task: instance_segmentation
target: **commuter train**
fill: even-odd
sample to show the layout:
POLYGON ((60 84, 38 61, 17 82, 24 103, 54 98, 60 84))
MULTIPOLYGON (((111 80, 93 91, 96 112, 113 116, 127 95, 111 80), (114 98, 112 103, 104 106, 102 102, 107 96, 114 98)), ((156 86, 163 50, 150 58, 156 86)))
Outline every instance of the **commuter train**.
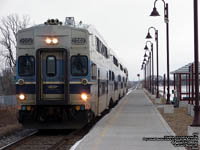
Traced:
POLYGON ((77 129, 91 121, 105 110, 111 108, 120 98, 126 94, 127 90, 128 71, 117 58, 113 51, 108 46, 104 40, 93 26, 80 23, 75 25, 74 17, 66 17, 66 20, 64 24, 57 19, 50 19, 43 24, 20 30, 17 34, 16 69, 16 94, 18 102, 18 120, 25 128, 46 129, 77 129))

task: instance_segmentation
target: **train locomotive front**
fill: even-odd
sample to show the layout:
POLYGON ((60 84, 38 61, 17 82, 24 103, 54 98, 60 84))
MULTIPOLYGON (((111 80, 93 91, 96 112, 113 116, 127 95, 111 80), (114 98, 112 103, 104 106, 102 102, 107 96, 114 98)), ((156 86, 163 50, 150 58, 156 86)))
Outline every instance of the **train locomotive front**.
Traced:
POLYGON ((18 110, 19 108, 18 118, 19 122, 23 124, 25 128, 50 129, 65 129, 80 128, 94 118, 95 114, 90 107, 95 107, 90 100, 91 99, 90 90, 90 83, 91 81, 89 72, 90 60, 89 62, 88 39, 89 32, 88 34, 87 30, 74 28, 72 24, 64 26, 57 20, 47 20, 46 25, 40 25, 19 31, 17 41, 17 56, 16 79, 16 91, 18 102, 18 110))
POLYGON ((49 20, 42 25, 35 26, 19 31, 17 35, 17 47, 16 56, 17 60, 16 71, 16 91, 18 102, 18 110, 19 108, 18 119, 20 123, 22 123, 25 128, 48 129, 75 129, 80 128, 95 118, 96 116, 101 115, 104 110, 112 107, 127 91, 128 71, 117 58, 113 51, 108 46, 100 34, 99 34, 93 26, 78 24, 80 25, 75 25, 73 17, 67 17, 65 25, 57 20, 49 20))

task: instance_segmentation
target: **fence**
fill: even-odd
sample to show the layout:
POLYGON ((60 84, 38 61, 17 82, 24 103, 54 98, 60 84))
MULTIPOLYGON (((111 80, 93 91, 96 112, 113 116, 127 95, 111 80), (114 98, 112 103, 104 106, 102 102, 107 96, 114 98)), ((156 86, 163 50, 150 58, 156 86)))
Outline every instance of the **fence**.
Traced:
POLYGON ((0 105, 7 106, 15 106, 17 103, 16 95, 11 95, 9 96, 0 96, 0 105))

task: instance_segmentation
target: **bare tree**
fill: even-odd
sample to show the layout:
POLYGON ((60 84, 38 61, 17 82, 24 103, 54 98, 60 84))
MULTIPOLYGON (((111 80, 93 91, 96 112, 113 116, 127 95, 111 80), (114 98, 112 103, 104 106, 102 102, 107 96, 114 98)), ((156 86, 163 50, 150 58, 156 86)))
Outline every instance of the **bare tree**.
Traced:
POLYGON ((15 94, 15 86, 13 78, 13 74, 10 69, 3 69, 0 75, 0 86, 1 84, 0 89, 0 95, 11 95, 15 94))
POLYGON ((6 64, 10 67, 8 68, 12 68, 16 66, 16 58, 15 58, 17 43, 17 36, 16 36, 18 31, 27 27, 30 23, 30 17, 26 16, 23 16, 21 19, 17 14, 13 14, 8 16, 0 18, 0 44, 2 47, 0 54, 3 58, 4 59, 6 64))

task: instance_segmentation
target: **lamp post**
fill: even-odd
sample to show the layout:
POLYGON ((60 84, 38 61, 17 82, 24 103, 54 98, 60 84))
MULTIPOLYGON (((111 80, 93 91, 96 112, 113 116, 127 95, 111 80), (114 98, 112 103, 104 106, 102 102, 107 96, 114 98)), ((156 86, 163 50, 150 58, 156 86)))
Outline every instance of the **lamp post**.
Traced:
MULTIPOLYGON (((166 43, 167 53, 167 99, 166 104, 170 104, 170 88, 169 84, 170 80, 169 69, 169 22, 168 7, 168 3, 164 3, 166 2, 163 0, 162 1, 164 4, 164 20, 166 24, 166 41, 167 45, 166 43)), ((154 6, 153 10, 150 15, 151 16, 160 16, 160 15, 157 10, 156 7, 156 2, 159 0, 155 0, 154 2, 154 6)))
MULTIPOLYGON (((141 68, 142 71, 144 68, 144 63, 143 61, 141 68)), ((144 82, 143 86, 145 89, 145 82, 144 82)), ((144 79, 145 81, 145 72, 144 74, 144 79)))
POLYGON ((147 60, 146 59, 147 55, 145 51, 144 57, 142 70, 144 67, 145 71, 144 69, 144 74, 145 78, 144 76, 145 80, 145 86, 144 86, 146 90, 146 68, 147 60), (146 62, 146 63, 145 64, 145 62, 146 62))
POLYGON ((142 61, 146 62, 145 68, 146 70, 146 89, 148 89, 148 91, 151 91, 151 82, 150 78, 151 80, 150 74, 151 76, 151 53, 152 52, 148 51, 149 53, 149 57, 146 53, 145 51, 144 60, 142 61))
MULTIPOLYGON (((152 53, 149 53, 152 55, 149 55, 153 58, 151 59, 152 67, 152 76, 150 76, 151 78, 151 84, 152 90, 151 88, 151 93, 154 94, 154 80, 153 82, 154 74, 154 65, 153 52, 153 43, 150 41, 146 41, 146 44, 144 49, 147 50, 148 50, 152 53), (148 49, 147 44, 150 43, 151 45, 151 51, 148 49)), ((150 65, 151 67, 151 64, 150 65)))
POLYGON ((145 90, 146 88, 146 65, 144 61, 143 64, 145 65, 144 70, 145 68, 144 72, 145 76, 145 90))
MULTIPOLYGON (((198 0, 194 0, 194 56, 195 72, 195 99, 194 114, 194 118, 193 122, 191 126, 200 126, 200 116, 199 112, 200 114, 199 98, 199 69, 198 67, 199 65, 198 58, 199 60, 198 55, 198 0)), ((193 74, 192 75, 193 77, 193 74)))
POLYGON ((156 94, 156 98, 159 98, 159 64, 158 49, 158 30, 154 27, 150 27, 148 28, 148 32, 146 38, 147 39, 152 39, 152 37, 150 33, 150 30, 153 29, 154 29, 155 33, 156 48, 156 54, 157 56, 156 55, 157 59, 157 77, 156 84, 157 82, 157 86, 156 90, 157 88, 156 94))
POLYGON ((148 91, 151 92, 151 54, 149 50, 149 55, 147 59, 148 71, 147 79, 148 81, 148 91))
MULTIPOLYGON (((144 67, 143 66, 143 62, 142 64, 141 69, 142 71, 144 67)), ((140 77, 140 74, 137 74, 138 78, 140 77)), ((144 88, 144 85, 143 86, 144 88)))

